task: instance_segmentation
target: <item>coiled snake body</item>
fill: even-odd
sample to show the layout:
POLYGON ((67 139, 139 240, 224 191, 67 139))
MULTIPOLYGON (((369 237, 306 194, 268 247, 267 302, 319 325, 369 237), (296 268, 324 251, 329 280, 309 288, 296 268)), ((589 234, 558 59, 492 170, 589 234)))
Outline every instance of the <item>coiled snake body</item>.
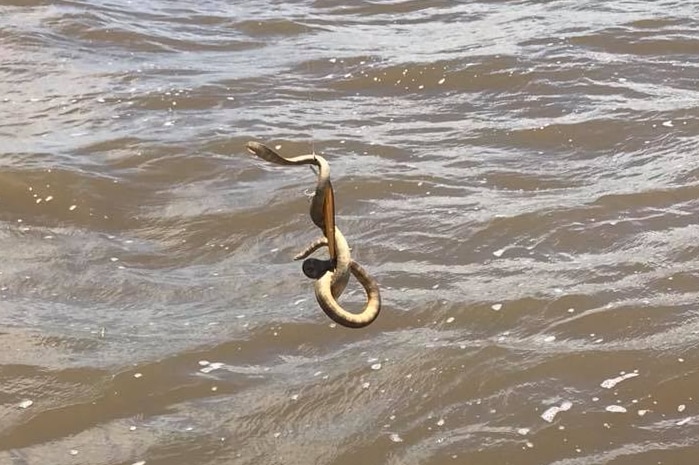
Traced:
POLYGON ((346 327, 359 328, 366 326, 375 320, 380 311, 381 301, 378 284, 359 264, 352 259, 349 246, 343 234, 335 225, 334 193, 330 179, 329 165, 323 157, 313 154, 285 158, 272 149, 258 142, 248 142, 246 146, 247 150, 266 161, 285 166, 311 165, 318 168, 318 176, 315 193, 311 201, 310 214, 313 223, 323 231, 324 236, 314 242, 296 256, 295 260, 304 259, 302 270, 306 276, 316 280, 314 286, 316 298, 321 308, 332 320, 346 327), (351 272, 363 287, 367 295, 367 302, 360 313, 352 313, 341 307, 337 300, 345 289, 351 272), (313 252, 325 246, 329 248, 330 261, 308 258, 313 252))

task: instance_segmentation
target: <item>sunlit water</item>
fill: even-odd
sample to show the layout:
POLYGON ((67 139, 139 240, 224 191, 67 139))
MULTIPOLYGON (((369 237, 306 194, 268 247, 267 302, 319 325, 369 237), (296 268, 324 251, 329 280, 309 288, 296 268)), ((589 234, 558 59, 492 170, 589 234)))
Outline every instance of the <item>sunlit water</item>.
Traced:
MULTIPOLYGON (((0 269, 0 464, 448 464, 694 464, 699 443, 699 245, 699 58, 699 24, 692 1, 547 2, 339 2, 327 0, 296 2, 50 2, 14 0, 0 5, 0 242, 3 251, 0 269), (338 208, 337 222, 352 246, 352 256, 380 281, 384 306, 377 321, 362 331, 337 327, 317 308, 312 285, 291 257, 319 235, 307 214, 315 177, 307 168, 279 168, 252 157, 243 148, 248 139, 271 143, 286 155, 320 152, 330 161, 338 208)), ((354 309, 362 304, 362 291, 354 281, 342 301, 354 309)))

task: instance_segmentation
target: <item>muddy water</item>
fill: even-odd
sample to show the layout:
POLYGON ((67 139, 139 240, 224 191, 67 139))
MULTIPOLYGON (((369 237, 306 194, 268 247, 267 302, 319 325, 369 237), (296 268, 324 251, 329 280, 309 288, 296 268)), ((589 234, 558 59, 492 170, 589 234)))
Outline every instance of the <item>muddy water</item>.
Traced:
MULTIPOLYGON (((14 0, 0 5, 0 327, 0 464, 448 464, 695 464, 699 445, 699 225, 699 39, 699 24, 693 2, 666 1, 374 2, 73 1, 14 0), (331 163, 339 221, 357 259, 381 282, 384 307, 377 321, 364 330, 333 326, 314 301, 311 285, 291 257, 319 234, 308 218, 308 192, 315 180, 311 170, 274 167, 245 153, 244 142, 253 139, 280 146, 283 154, 323 153, 331 163)), ((355 281, 344 301, 357 308, 363 296, 355 281)))

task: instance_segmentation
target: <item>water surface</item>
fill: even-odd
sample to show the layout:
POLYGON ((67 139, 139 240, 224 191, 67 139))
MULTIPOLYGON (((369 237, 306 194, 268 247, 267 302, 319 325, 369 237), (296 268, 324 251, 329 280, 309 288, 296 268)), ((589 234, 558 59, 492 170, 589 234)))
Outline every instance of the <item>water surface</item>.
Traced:
MULTIPOLYGON (((694 464, 699 440, 698 198, 699 194, 699 29, 694 4, 674 1, 500 1, 492 2, 401 1, 191 2, 151 0, 139 2, 14 0, 0 5, 0 242, 3 259, 0 268, 0 464, 357 464, 694 464), (336 327, 318 308, 309 282, 291 257, 319 234, 307 216, 314 175, 308 168, 279 168, 253 158, 243 148, 247 140, 268 142, 287 155, 320 152, 330 161, 338 208, 337 223, 349 240, 355 258, 380 281, 384 306, 377 321, 362 331, 336 327)), ((343 301, 353 308, 361 306, 362 291, 355 281, 343 301)))

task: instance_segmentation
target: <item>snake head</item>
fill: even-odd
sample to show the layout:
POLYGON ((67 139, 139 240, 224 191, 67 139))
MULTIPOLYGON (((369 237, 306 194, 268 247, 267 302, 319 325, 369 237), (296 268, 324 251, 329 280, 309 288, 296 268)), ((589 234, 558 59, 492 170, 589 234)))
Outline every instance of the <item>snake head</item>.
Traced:
POLYGON ((265 145, 258 142, 252 141, 250 141, 246 143, 246 147, 247 151, 253 154, 258 155, 265 152, 266 149, 269 149, 265 145))
POLYGON ((325 273, 329 271, 333 271, 335 267, 332 260, 322 260, 313 258, 309 258, 303 261, 302 268, 303 272, 308 278, 317 280, 321 278, 325 273))

